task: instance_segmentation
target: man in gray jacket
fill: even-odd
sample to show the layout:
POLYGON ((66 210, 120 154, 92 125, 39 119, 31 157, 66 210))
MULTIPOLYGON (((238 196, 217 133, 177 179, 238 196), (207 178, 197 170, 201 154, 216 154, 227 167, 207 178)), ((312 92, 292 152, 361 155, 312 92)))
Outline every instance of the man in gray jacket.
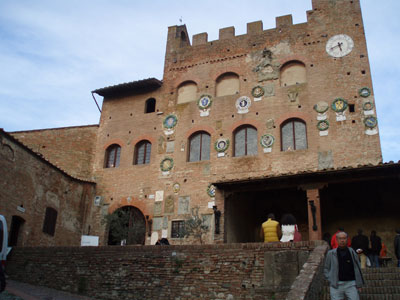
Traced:
POLYGON ((324 269, 324 274, 330 285, 330 290, 331 300, 347 299, 354 300, 358 300, 359 296, 358 292, 364 284, 364 280, 361 271, 360 263, 356 252, 351 248, 347 246, 348 235, 344 232, 338 232, 336 236, 338 243, 338 248, 330 250, 327 254, 324 269))

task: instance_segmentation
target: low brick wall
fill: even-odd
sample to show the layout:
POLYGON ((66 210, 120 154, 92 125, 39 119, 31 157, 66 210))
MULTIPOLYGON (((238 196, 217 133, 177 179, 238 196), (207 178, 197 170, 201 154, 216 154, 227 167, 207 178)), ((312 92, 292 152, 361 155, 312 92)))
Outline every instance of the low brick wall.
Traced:
POLYGON ((242 244, 163 246, 122 246, 92 247, 14 248, 8 260, 6 270, 11 279, 71 292, 83 294, 99 299, 209 299, 264 299, 268 296, 278 299, 284 299, 303 264, 307 261, 309 254, 321 242, 298 242, 300 243, 252 244, 242 244))
POLYGON ((287 296, 286 300, 316 300, 320 299, 321 292, 324 285, 325 281, 323 273, 324 261, 325 255, 329 248, 326 243, 323 245, 317 246, 314 250, 310 255, 306 263, 304 264, 302 269, 293 284, 290 291, 287 296))

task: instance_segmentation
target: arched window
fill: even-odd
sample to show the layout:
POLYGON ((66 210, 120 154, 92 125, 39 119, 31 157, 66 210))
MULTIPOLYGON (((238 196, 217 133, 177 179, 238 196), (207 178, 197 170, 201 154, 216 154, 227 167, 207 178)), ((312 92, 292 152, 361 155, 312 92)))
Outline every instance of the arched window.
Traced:
POLYGON ((258 140, 257 135, 257 129, 252 126, 248 125, 244 125, 237 128, 234 132, 234 156, 239 157, 241 156, 256 155, 257 153, 258 140))
POLYGON ((219 76, 216 81, 216 96, 218 97, 220 96, 231 95, 239 93, 239 77, 237 74, 233 73, 229 72, 231 73, 225 73, 219 76))
POLYGON ((145 113, 150 113, 155 112, 156 102, 157 101, 153 98, 149 98, 151 99, 146 100, 145 107, 145 113))
POLYGON ((282 66, 281 71, 280 78, 281 86, 288 86, 302 83, 306 82, 306 70, 305 66, 302 62, 296 61, 291 61, 286 63, 282 66))
POLYGON ((121 147, 119 145, 115 144, 114 144, 110 146, 109 146, 106 151, 105 166, 105 168, 111 168, 118 167, 120 162, 121 147))
POLYGON ((191 162, 207 160, 211 159, 210 158, 210 140, 211 140, 210 136, 207 132, 201 131, 202 132, 197 132, 191 135, 189 139, 189 153, 188 160, 191 162))
POLYGON ((178 87, 178 98, 177 102, 178 104, 190 102, 198 100, 197 99, 197 84, 192 81, 188 81, 183 83, 178 87))
POLYGON ((151 144, 150 142, 146 140, 141 140, 143 141, 138 142, 135 147, 134 163, 135 165, 142 164, 149 164, 150 162, 151 148, 151 144))
POLYGON ((289 119, 284 122, 281 126, 281 151, 296 150, 307 149, 307 141, 306 126, 305 122, 300 119, 292 118, 294 119, 289 119))

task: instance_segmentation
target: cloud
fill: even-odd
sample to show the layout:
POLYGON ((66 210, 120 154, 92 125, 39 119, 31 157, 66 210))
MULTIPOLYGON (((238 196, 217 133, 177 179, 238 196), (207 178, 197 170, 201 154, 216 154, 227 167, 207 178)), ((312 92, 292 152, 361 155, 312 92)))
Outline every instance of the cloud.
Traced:
MULTIPOLYGON (((98 123, 99 114, 90 94, 91 90, 121 83, 153 77, 162 79, 163 67, 168 26, 179 24, 181 16, 191 35, 207 31, 209 41, 218 39, 219 29, 235 25, 236 35, 246 34, 246 23, 262 19, 265 29, 275 28, 275 16, 293 14, 294 23, 306 22, 306 11, 311 9, 311 0, 302 0, 202 1, 164 0, 144 1, 73 0, 65 1, 39 0, 34 1, 22 0, 1 0, 0 5, 0 78, 0 126, 8 131, 90 124, 98 123)), ((386 0, 384 5, 378 1, 365 1, 361 1, 378 114, 384 159, 399 160, 399 155, 390 149, 398 149, 400 142, 396 122, 400 118, 397 87, 400 77, 400 62, 397 58, 400 22, 397 14, 400 9, 400 0, 386 0)))

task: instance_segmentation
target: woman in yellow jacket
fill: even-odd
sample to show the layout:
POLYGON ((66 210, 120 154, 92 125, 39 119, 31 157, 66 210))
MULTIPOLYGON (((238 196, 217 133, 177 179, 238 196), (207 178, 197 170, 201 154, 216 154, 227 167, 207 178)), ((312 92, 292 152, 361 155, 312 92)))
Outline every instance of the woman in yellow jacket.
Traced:
POLYGON ((268 213, 268 220, 263 223, 262 222, 261 231, 261 236, 264 240, 264 243, 271 242, 279 242, 280 240, 281 232, 279 224, 280 223, 275 220, 275 218, 274 214, 270 213, 269 215, 268 213))

